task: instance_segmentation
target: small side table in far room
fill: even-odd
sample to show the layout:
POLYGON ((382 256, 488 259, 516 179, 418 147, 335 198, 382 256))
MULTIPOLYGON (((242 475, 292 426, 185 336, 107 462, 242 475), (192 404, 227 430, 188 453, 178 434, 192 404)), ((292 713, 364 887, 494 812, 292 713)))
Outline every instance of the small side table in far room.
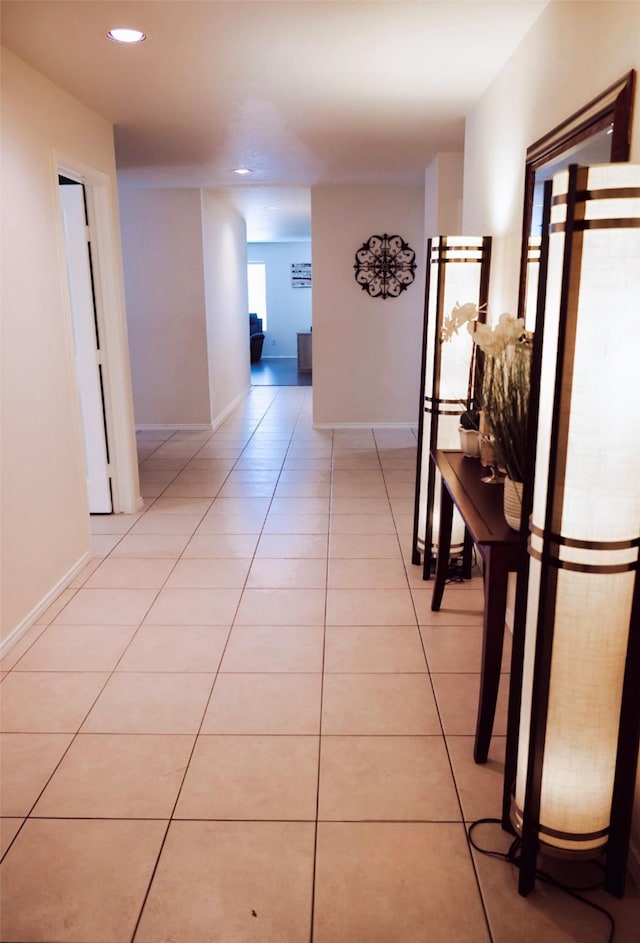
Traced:
POLYGON ((297 332, 297 368, 300 373, 312 373, 312 333, 310 332, 297 332))
POLYGON ((503 486, 485 484, 481 479, 487 473, 478 459, 465 456, 462 452, 453 450, 436 450, 430 456, 442 476, 440 520, 437 542, 437 555, 431 609, 438 612, 442 601, 449 565, 453 508, 455 504, 465 524, 465 543, 473 542, 483 560, 484 584, 483 636, 479 701, 474 748, 475 763, 486 763, 492 733, 500 678, 505 623, 508 573, 520 571, 526 558, 526 539, 524 534, 510 528, 505 522, 502 505, 503 486))

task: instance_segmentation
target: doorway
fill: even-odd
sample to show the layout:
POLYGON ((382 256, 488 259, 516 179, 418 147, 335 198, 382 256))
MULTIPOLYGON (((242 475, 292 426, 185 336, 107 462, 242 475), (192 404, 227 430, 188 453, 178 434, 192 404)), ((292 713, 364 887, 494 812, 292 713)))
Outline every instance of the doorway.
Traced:
POLYGON ((80 182, 59 174, 58 180, 66 265, 72 321, 76 376, 80 405, 84 445, 85 471, 90 514, 112 513, 113 508, 107 427, 105 410, 102 345, 96 307, 96 299, 91 250, 91 242, 85 186, 80 182))

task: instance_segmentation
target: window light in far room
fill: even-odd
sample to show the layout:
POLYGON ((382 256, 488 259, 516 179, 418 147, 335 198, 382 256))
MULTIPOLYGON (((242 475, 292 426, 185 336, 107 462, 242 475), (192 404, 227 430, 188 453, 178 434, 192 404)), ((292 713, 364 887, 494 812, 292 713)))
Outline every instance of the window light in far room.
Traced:
POLYGON ((257 314, 262 320, 262 331, 267 332, 267 311, 266 288, 266 263, 262 262, 248 262, 247 268, 248 278, 248 289, 249 311, 257 314))
POLYGON ((135 44, 143 42, 146 38, 146 36, 142 31, 131 28, 113 28, 108 31, 106 35, 109 40, 120 43, 129 44, 135 44))

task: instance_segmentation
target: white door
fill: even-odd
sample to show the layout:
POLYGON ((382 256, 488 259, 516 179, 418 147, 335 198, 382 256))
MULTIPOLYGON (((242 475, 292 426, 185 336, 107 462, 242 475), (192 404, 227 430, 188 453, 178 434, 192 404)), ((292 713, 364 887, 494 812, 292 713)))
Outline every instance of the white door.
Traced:
POLYGON ((76 368, 84 434, 86 476, 90 513, 112 513, 112 501, 103 395, 101 355, 95 308, 83 185, 71 182, 59 185, 64 231, 66 260, 72 313, 76 368))

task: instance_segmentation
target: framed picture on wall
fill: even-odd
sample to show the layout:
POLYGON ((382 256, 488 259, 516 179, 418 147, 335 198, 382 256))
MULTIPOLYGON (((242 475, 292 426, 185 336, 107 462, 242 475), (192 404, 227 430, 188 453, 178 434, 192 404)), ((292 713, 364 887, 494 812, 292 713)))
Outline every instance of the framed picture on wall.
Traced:
POLYGON ((292 288, 304 288, 311 287, 312 282, 311 263, 292 263, 291 270, 292 268, 292 288))

